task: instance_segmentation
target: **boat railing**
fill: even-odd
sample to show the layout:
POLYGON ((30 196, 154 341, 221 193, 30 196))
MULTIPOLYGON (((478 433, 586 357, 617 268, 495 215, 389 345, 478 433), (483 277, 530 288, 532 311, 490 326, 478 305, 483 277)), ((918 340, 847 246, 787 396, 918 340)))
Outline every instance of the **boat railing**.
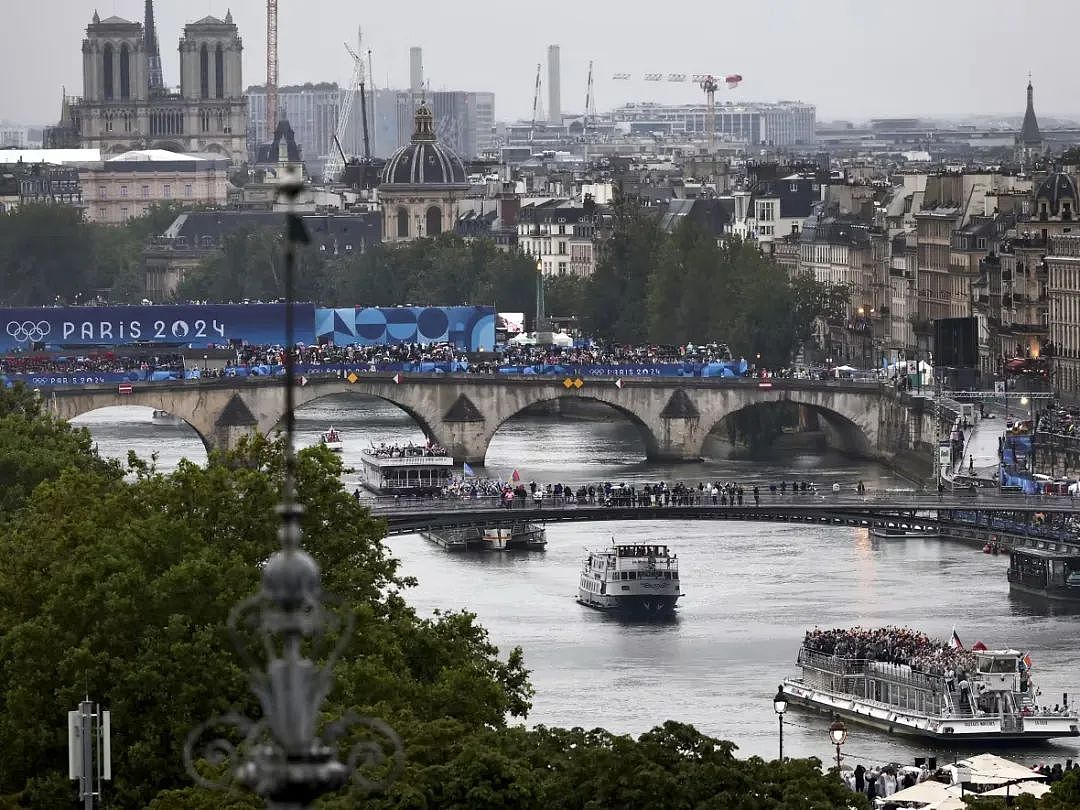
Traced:
POLYGON ((448 456, 386 456, 374 454, 365 450, 363 456, 365 460, 381 466, 453 466, 453 458, 448 456))
POLYGON ((799 652, 797 661, 798 665, 805 667, 811 667, 835 674, 842 675, 864 675, 867 659, 851 659, 831 654, 822 653, 802 646, 799 652))

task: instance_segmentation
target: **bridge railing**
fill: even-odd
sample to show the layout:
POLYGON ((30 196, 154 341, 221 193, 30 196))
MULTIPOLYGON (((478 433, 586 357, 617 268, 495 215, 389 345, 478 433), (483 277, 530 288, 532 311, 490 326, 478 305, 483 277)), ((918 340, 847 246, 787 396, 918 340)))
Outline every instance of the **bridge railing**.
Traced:
MULTIPOLYGON (((387 514, 432 511, 530 510, 559 509, 603 510, 630 507, 671 509, 713 507, 719 510, 755 508, 754 498, 744 489, 743 504, 721 503, 718 495, 715 502, 710 492, 694 490, 690 493, 670 496, 667 501, 661 496, 646 496, 639 491, 634 494, 597 494, 593 497, 544 495, 538 502, 530 495, 507 500, 498 495, 455 496, 378 496, 365 499, 375 514, 387 514)), ((889 509, 919 511, 934 510, 984 510, 989 507, 997 511, 1012 509, 1025 510, 1039 508, 1072 509, 1073 499, 1066 496, 1041 496, 997 492, 982 497, 959 493, 940 494, 919 490, 879 490, 862 494, 826 491, 789 492, 784 493, 762 490, 759 508, 809 506, 878 510, 889 509)))

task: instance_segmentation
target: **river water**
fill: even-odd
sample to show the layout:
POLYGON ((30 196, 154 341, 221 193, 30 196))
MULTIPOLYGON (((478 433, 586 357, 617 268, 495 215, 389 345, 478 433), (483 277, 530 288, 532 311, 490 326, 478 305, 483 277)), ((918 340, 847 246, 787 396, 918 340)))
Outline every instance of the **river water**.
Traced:
MULTIPOLYGON (((937 540, 878 540, 864 529, 719 522, 631 521, 548 526, 546 552, 450 554, 416 536, 392 537, 387 543, 407 574, 418 578, 409 600, 423 616, 437 609, 473 610, 501 649, 521 645, 537 691, 529 723, 603 728, 637 734, 669 718, 692 723, 706 733, 735 741, 743 755, 777 756, 777 721, 770 702, 780 680, 795 672, 794 657, 806 628, 902 623, 948 639, 954 624, 963 642, 1031 650, 1034 679, 1052 706, 1065 691, 1080 696, 1080 671, 1077 667, 1078 618, 1010 597, 1005 576, 1007 559, 937 540), (573 600, 584 550, 609 544, 612 539, 668 542, 680 556, 683 592, 677 619, 668 624, 628 623, 581 606, 573 600)), ((571 483, 710 479, 764 482, 807 478, 821 486, 862 481, 871 489, 909 486, 882 466, 833 454, 806 452, 765 462, 727 460, 723 442, 711 444, 707 461, 696 465, 648 464, 637 430, 627 421, 589 421, 556 417, 522 417, 504 424, 490 446, 485 474, 505 480, 516 468, 524 481, 571 483)), ((323 399, 297 412, 298 442, 311 445, 330 424, 343 433, 345 464, 359 466, 360 450, 370 442, 423 441, 423 435, 404 413, 376 400, 345 396, 323 399)), ((110 408, 81 417, 104 454, 125 457, 129 448, 146 457, 156 451, 160 469, 168 470, 184 457, 205 463, 203 446, 187 425, 154 421, 146 408, 110 408)), ((956 753, 853 726, 844 751, 848 763, 904 762, 927 753, 948 761, 956 753)), ((833 757, 824 717, 793 708, 786 715, 784 741, 788 756, 833 757)), ((1008 754, 1028 763, 1076 758, 1080 744, 1067 740, 1013 751, 1008 754)), ((356 473, 346 473, 346 486, 355 486, 356 473)))

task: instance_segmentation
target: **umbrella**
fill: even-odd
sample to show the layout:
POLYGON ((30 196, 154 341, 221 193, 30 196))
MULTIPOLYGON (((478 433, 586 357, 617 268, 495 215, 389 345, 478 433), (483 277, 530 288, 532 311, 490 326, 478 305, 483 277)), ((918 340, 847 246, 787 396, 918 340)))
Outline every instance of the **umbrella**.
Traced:
POLYGON ((996 755, 985 753, 956 762, 956 768, 966 769, 969 773, 968 781, 978 784, 994 784, 1031 779, 1045 779, 1043 775, 1033 771, 1024 766, 996 755))
POLYGON ((1050 787, 1042 783, 1031 781, 1027 781, 1003 786, 978 794, 981 796, 1017 796, 1024 792, 1039 798, 1050 791, 1050 787))
POLYGON ((925 806, 922 810, 966 810, 969 806, 963 799, 958 796, 951 796, 937 803, 925 806))
POLYGON ((940 782, 928 780, 898 791, 888 797, 890 802, 934 803, 942 801, 951 796, 958 796, 960 791, 958 787, 946 785, 940 782))

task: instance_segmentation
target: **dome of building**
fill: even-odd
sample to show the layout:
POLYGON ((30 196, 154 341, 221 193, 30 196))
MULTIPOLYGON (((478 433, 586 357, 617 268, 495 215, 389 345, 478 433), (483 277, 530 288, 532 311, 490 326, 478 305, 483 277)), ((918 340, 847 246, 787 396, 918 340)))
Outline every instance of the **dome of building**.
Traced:
POLYGON ((1041 204, 1045 202, 1051 216, 1057 216, 1062 212, 1062 202, 1069 202, 1068 208, 1074 216, 1077 211, 1078 195, 1076 185, 1070 176, 1061 172, 1056 172, 1049 175, 1039 186, 1035 195, 1036 205, 1041 207, 1041 204))
POLYGON ((395 151, 387 161, 382 174, 382 184, 394 186, 468 186, 463 162, 453 151, 437 143, 434 127, 434 118, 429 108, 422 102, 416 111, 414 119, 415 126, 411 142, 395 151))

